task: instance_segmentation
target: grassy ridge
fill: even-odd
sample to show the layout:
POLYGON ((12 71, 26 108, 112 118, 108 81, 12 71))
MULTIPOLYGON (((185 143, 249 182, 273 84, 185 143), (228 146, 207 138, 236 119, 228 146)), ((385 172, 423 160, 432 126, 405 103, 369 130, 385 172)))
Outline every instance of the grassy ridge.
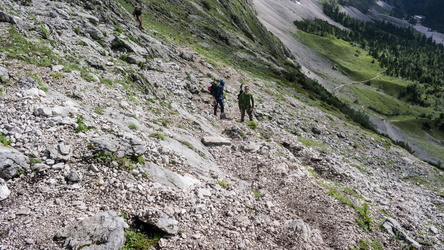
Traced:
POLYGON ((367 52, 358 47, 343 40, 338 39, 330 35, 323 37, 311 34, 299 30, 298 34, 301 41, 305 44, 316 50, 317 52, 336 64, 342 72, 346 73, 349 77, 356 81, 364 81, 369 80, 375 77, 384 70, 367 52))

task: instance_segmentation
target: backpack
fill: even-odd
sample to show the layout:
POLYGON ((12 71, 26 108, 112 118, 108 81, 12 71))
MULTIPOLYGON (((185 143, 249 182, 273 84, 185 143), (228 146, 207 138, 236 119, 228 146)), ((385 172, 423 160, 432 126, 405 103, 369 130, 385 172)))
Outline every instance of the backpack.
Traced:
POLYGON ((238 101, 239 100, 241 95, 243 94, 241 93, 244 93, 242 86, 243 88, 243 84, 241 84, 240 89, 240 91, 237 97, 238 101))
POLYGON ((136 6, 134 11, 133 14, 139 16, 142 14, 142 8, 137 6, 136 6))
POLYGON ((218 86, 219 88, 218 84, 214 83, 212 85, 208 87, 208 90, 212 96, 216 96, 218 91, 218 86))

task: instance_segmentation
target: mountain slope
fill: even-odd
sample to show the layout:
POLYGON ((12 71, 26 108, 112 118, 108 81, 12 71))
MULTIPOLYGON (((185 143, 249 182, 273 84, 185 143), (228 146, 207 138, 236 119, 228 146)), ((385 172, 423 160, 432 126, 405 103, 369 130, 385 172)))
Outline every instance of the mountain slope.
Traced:
MULTIPOLYGON (((443 248, 443 173, 413 156, 387 139, 362 128, 334 108, 316 99, 316 95, 280 80, 279 60, 286 58, 286 47, 262 46, 250 41, 262 41, 257 35, 245 39, 245 29, 233 29, 227 32, 231 46, 210 35, 210 30, 195 35, 209 36, 202 40, 190 36, 183 39, 198 39, 200 44, 188 43, 153 22, 144 23, 146 30, 138 30, 129 11, 113 1, 73 1, 59 2, 36 0, 29 7, 10 1, 1 6, 0 40, 2 44, 0 122, 0 177, 0 245, 2 249, 53 249, 110 246, 120 247, 122 242, 111 242, 108 237, 96 235, 106 223, 104 211, 115 211, 125 218, 131 230, 159 237, 156 247, 162 249, 344 249, 381 246, 390 249, 406 246, 443 248), (250 85, 257 104, 255 123, 240 123, 236 102, 241 83, 250 85), (227 119, 219 119, 212 114, 211 98, 206 89, 215 78, 227 81, 227 119), (102 223, 87 224, 98 215, 102 223), (226 57, 218 57, 220 48, 226 57), (257 67, 248 66, 257 59, 257 67)), ((152 15, 181 19, 158 6, 152 6, 152 15)), ((183 34, 190 34, 197 28, 183 24, 183 34)), ((123 238, 123 229, 110 238, 123 238)), ((298 68, 287 61, 287 69, 298 68)), ((193 12, 195 19, 205 18, 193 12)))

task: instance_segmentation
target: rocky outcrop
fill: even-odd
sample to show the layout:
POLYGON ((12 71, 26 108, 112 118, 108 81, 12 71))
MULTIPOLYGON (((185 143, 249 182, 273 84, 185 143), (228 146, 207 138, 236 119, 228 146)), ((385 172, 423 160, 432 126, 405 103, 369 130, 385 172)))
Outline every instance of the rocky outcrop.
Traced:
POLYGON ((63 246, 63 247, 71 249, 97 249, 95 250, 104 249, 102 250, 109 249, 117 250, 122 249, 125 242, 124 230, 129 227, 128 226, 121 217, 119 217, 114 211, 107 211, 92 217, 85 219, 70 226, 65 227, 59 232, 54 237, 56 241, 61 241, 63 246))

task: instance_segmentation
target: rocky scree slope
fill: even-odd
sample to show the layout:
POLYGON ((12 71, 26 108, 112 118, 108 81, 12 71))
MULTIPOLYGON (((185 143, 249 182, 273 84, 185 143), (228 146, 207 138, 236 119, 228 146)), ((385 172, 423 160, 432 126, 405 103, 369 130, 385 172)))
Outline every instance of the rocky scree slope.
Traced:
MULTIPOLYGON (((443 173, 395 146, 388 140, 306 104, 298 93, 277 83, 252 78, 241 70, 220 64, 211 64, 208 59, 187 48, 179 48, 153 38, 149 32, 137 30, 128 11, 113 16, 110 10, 106 18, 124 27, 124 36, 137 38, 132 40, 114 32, 114 25, 105 22, 93 9, 60 2, 37 0, 30 6, 23 6, 8 0, 0 8, 0 40, 4 45, 9 41, 16 42, 1 53, 0 131, 3 144, 0 148, 0 248, 5 249, 59 249, 63 248, 120 249, 125 241, 125 228, 157 232, 162 236, 157 248, 167 249, 348 249, 373 241, 380 242, 387 250, 409 245, 439 250, 443 245, 443 173), (235 103, 240 83, 250 83, 258 105, 256 113, 257 128, 238 122, 239 116, 235 103), (206 90, 213 78, 227 80, 227 119, 221 120, 212 115, 211 99, 206 90), (32 43, 34 50, 24 54, 14 54, 25 40, 12 39, 16 34, 32 43), (46 65, 42 65, 47 56, 40 50, 49 48, 55 58, 46 65), (60 58, 76 60, 76 67, 60 58)), ((109 0, 103 6, 115 10, 120 7, 109 0)))

